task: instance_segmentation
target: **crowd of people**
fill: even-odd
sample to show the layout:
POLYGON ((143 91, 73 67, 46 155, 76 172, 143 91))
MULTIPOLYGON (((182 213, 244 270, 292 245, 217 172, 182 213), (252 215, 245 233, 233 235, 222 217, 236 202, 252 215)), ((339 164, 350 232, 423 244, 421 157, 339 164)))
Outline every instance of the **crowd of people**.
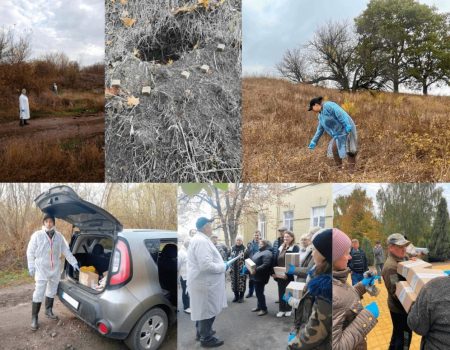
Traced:
POLYGON ((229 271, 229 279, 234 297, 231 302, 242 303, 246 299, 256 296, 256 305, 249 311, 255 312, 258 317, 268 315, 265 292, 265 288, 271 278, 277 283, 278 291, 277 302, 279 307, 275 317, 291 317, 293 312, 292 329, 286 336, 286 346, 290 349, 331 349, 331 326, 332 300, 331 277, 332 251, 331 229, 314 228, 300 237, 300 246, 296 242, 296 235, 285 227, 280 227, 277 231, 278 235, 274 243, 262 238, 260 231, 255 231, 252 240, 246 244, 242 236, 237 235, 231 248, 218 241, 218 237, 212 233, 212 220, 202 217, 197 220, 196 227, 183 241, 178 253, 179 274, 184 312, 189 313, 196 326, 196 336, 203 347, 218 347, 225 343, 214 335, 213 322, 227 304, 226 291, 227 275, 229 271), (297 299, 290 293, 286 293, 286 288, 292 280, 307 283, 301 299, 297 299), (286 256, 297 252, 300 256, 299 264, 285 266, 286 256), (255 265, 255 269, 247 269, 245 259, 251 259, 255 265), (283 268, 284 273, 275 274, 275 267, 283 268))
MULTIPOLYGON (((410 348, 413 331, 422 336, 421 349, 430 349, 434 350, 450 348, 450 317, 446 311, 450 306, 450 294, 439 292, 438 287, 442 292, 450 287, 450 278, 442 277, 434 279, 425 285, 419 293, 408 314, 396 295, 396 284, 406 279, 398 273, 398 262, 417 259, 411 244, 402 234, 396 233, 389 235, 387 239, 387 259, 380 241, 377 241, 373 249, 374 264, 377 272, 369 271, 367 255, 360 247, 357 239, 352 239, 343 232, 337 229, 333 229, 333 322, 332 329, 333 349, 349 350, 354 349, 367 349, 367 336, 375 328, 380 312, 377 302, 373 302, 364 307, 361 302, 365 293, 375 296, 379 295, 379 290, 375 285, 376 280, 380 284, 384 283, 388 297, 387 302, 393 329, 388 350, 406 350, 410 348)), ((450 271, 443 271, 449 276, 450 271)))

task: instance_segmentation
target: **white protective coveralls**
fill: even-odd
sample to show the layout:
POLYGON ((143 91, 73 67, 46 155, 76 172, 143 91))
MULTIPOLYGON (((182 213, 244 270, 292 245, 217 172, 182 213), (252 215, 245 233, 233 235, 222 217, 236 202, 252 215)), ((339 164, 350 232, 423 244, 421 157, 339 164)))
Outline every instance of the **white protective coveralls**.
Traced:
POLYGON ((56 230, 51 240, 43 228, 33 233, 29 242, 27 249, 27 259, 29 271, 35 269, 35 289, 33 295, 33 302, 43 302, 44 296, 52 298, 56 295, 58 285, 60 280, 61 272, 61 261, 60 257, 62 253, 69 263, 73 266, 77 264, 77 260, 72 254, 62 234, 56 230))
POLYGON ((209 319, 218 315, 223 308, 227 306, 224 272, 226 271, 224 262, 218 250, 207 236, 199 230, 191 240, 187 254, 187 287, 190 298, 191 316, 191 321, 197 321, 209 319))
POLYGON ((20 117, 20 119, 22 119, 26 120, 30 119, 30 114, 28 98, 26 95, 22 94, 21 94, 19 98, 20 117))

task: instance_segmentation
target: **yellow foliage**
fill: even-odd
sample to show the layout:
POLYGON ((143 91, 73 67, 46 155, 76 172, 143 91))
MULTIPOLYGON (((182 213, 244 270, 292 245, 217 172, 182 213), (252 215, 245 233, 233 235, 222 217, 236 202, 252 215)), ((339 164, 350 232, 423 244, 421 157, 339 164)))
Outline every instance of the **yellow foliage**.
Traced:
POLYGON ((122 18, 121 19, 123 23, 126 27, 132 27, 135 23, 136 21, 137 20, 132 18, 126 17, 122 18))

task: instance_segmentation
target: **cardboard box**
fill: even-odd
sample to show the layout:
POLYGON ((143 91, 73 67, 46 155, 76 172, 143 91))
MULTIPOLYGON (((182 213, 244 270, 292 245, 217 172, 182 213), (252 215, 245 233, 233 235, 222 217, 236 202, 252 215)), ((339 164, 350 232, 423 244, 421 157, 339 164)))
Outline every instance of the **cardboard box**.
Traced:
POLYGON ((396 295, 399 300, 407 313, 408 313, 412 305, 415 301, 417 297, 417 295, 414 291, 412 287, 405 281, 401 281, 396 284, 396 295))
POLYGON ((286 288, 286 294, 291 293, 293 297, 297 299, 301 299, 304 290, 306 285, 306 283, 301 282, 297 282, 291 281, 286 288))
POLYGON ((253 273, 256 271, 256 264, 249 258, 244 260, 245 264, 245 265, 250 272, 253 273))
POLYGON ((415 260, 417 261, 407 260, 409 261, 399 262, 399 264, 398 262, 397 273, 401 275, 405 278, 407 278, 409 272, 412 268, 416 269, 417 268, 431 268, 432 266, 431 264, 420 259, 415 260))
POLYGON ((422 269, 418 268, 416 269, 410 269, 409 274, 408 272, 407 280, 409 284, 416 294, 418 295, 423 286, 430 281, 435 278, 439 277, 446 276, 446 275, 442 270, 426 268, 422 269))
POLYGON ((273 268, 274 270, 274 274, 275 274, 277 278, 282 278, 286 277, 286 273, 285 275, 286 270, 285 267, 279 267, 277 266, 273 268))
POLYGON ((300 253, 291 253, 287 252, 285 256, 285 267, 286 265, 285 271, 287 272, 289 268, 290 263, 291 264, 297 267, 301 266, 300 265, 300 253))
POLYGON ((99 278, 99 276, 97 273, 91 272, 86 272, 80 271, 79 274, 79 282, 87 287, 95 289, 96 285, 97 286, 99 278))

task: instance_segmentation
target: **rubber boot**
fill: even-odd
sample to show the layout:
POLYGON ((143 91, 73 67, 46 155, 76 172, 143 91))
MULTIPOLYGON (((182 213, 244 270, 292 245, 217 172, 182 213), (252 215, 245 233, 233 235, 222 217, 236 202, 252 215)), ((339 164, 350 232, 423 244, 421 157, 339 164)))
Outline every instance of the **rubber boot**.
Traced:
POLYGON ((29 124, 25 118, 24 121, 24 125, 29 125, 29 124))
POLYGON ((41 304, 41 303, 32 302, 32 317, 31 328, 34 332, 35 331, 38 329, 38 315, 40 310, 41 304))
POLYGON ((48 318, 55 320, 59 319, 58 318, 57 316, 53 314, 52 310, 53 306, 54 298, 52 298, 46 297, 45 302, 45 306, 46 310, 45 313, 48 318))
POLYGON ((349 172, 351 173, 355 172, 356 166, 356 155, 352 154, 348 154, 348 160, 349 172))
POLYGON ((19 123, 20 127, 22 127, 24 126, 24 120, 22 119, 20 119, 20 125, 19 123))
POLYGON ((336 165, 338 169, 342 169, 343 162, 339 155, 337 145, 335 140, 334 139, 332 146, 332 151, 334 160, 336 165))
POLYGON ((234 292, 234 300, 233 298, 232 302, 237 302, 239 299, 239 293, 238 292, 234 292))
POLYGON ((239 292, 239 298, 238 303, 242 303, 244 300, 243 301, 244 295, 246 293, 242 292, 239 292))

